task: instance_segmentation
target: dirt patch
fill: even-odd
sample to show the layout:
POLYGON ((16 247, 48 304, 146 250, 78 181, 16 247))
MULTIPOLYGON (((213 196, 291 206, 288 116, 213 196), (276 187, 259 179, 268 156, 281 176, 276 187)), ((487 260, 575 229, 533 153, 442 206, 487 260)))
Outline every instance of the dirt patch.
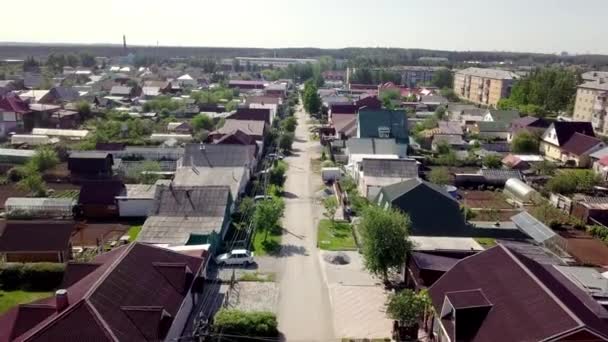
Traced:
POLYGON ((469 208, 497 209, 513 209, 513 206, 507 202, 504 196, 501 192, 485 191, 460 191, 459 193, 462 197, 461 204, 469 208))

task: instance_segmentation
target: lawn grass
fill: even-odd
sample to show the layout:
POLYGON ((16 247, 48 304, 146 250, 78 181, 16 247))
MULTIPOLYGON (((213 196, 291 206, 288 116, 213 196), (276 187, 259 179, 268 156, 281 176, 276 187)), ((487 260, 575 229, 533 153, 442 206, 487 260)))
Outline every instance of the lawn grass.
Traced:
POLYGON ((19 290, 14 291, 0 291, 0 314, 4 313, 13 307, 19 304, 27 303, 43 298, 51 296, 53 292, 31 292, 19 290))
POLYGON ((142 228, 141 224, 136 226, 131 226, 129 229, 127 233, 129 237, 129 241, 131 242, 135 241, 135 240, 139 234, 142 228))
POLYGON ((253 249, 255 253, 255 256, 262 256, 269 255, 278 254, 280 250, 280 245, 282 234, 282 230, 269 231, 266 237, 266 232, 255 233, 253 240, 253 249))
POLYGON ((266 273, 252 272, 254 273, 247 272, 249 273, 245 273, 238 278, 239 281, 248 282, 274 282, 276 277, 276 273, 266 273))
POLYGON ((349 223, 341 221, 337 221, 332 225, 331 220, 324 219, 319 222, 318 228, 317 245, 320 249, 333 251, 346 250, 356 250, 357 248, 351 227, 349 223))
POLYGON ((497 244, 495 239, 493 238, 475 238, 475 241, 479 243, 480 245, 486 249, 490 248, 496 245, 497 244))

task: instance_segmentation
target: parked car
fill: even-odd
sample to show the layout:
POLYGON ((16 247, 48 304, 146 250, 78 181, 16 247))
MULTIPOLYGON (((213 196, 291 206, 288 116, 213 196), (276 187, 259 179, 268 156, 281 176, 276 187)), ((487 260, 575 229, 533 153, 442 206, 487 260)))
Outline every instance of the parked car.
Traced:
POLYGON ((254 257, 254 253, 244 249, 235 249, 228 253, 222 254, 216 257, 216 263, 219 265, 243 265, 248 266, 254 262, 253 257, 254 257))

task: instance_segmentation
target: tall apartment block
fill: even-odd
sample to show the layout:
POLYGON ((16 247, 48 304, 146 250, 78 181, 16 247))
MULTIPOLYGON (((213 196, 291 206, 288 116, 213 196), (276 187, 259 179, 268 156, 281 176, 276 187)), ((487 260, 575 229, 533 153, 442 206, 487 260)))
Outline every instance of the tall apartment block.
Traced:
POLYGON ((496 107, 499 100, 509 96, 512 87, 515 81, 519 78, 518 75, 512 72, 498 69, 468 68, 456 72, 454 78, 454 91, 460 98, 471 102, 477 104, 496 107))
POLYGON ((597 133, 604 135, 608 135, 608 121, 606 117, 608 108, 608 80, 603 78, 599 78, 594 81, 586 82, 578 86, 573 116, 575 121, 582 121, 591 122, 594 129, 597 133))

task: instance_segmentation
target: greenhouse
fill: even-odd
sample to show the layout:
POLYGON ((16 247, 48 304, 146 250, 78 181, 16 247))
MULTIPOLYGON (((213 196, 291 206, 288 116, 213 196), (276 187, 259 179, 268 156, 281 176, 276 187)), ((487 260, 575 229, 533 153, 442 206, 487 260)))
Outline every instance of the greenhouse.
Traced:
POLYGON ((35 155, 36 151, 32 150, 10 149, 0 148, 0 163, 20 164, 24 164, 28 161, 35 155))
POLYGON ((31 131, 33 135, 44 135, 48 136, 65 138, 74 139, 83 139, 88 135, 89 131, 87 130, 82 130, 62 129, 40 128, 35 128, 31 131))
POLYGON ((149 137, 151 141, 162 142, 172 139, 174 139, 179 142, 189 142, 193 140, 193 136, 186 134, 153 134, 149 137))
POLYGON ((525 183, 521 180, 516 178, 511 178, 506 181, 504 191, 508 196, 516 201, 523 203, 527 203, 531 202, 534 197, 538 194, 534 189, 525 183))
POLYGON ((71 198, 40 198, 18 197, 10 197, 5 202, 5 209, 7 217, 12 219, 49 218, 65 218, 73 216, 73 208, 76 202, 71 198))
POLYGON ((16 145, 20 145, 25 144, 33 146, 44 145, 52 144, 58 142, 59 140, 55 138, 51 138, 46 135, 34 135, 20 134, 16 134, 11 136, 11 144, 16 145))

